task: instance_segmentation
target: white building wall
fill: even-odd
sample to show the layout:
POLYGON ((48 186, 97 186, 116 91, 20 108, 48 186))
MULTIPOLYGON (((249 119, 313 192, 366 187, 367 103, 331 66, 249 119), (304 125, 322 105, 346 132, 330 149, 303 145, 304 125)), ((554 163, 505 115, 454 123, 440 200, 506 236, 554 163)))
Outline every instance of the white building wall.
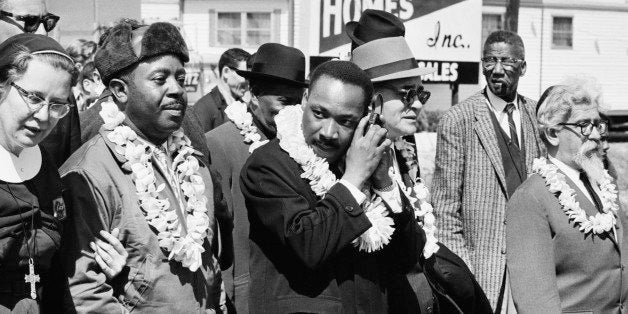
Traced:
POLYGON ((549 86, 558 83, 568 75, 586 74, 597 79, 603 90, 603 94, 609 109, 628 109, 625 93, 628 89, 628 11, 586 10, 555 8, 546 8, 543 14, 544 27, 543 36, 543 70, 540 79, 543 90, 549 86), (552 25, 553 16, 573 16, 573 49, 552 49, 551 45, 552 25))
POLYGON ((541 67, 541 42, 542 38, 541 23, 541 10, 534 8, 521 8, 519 12, 519 19, 518 32, 524 41, 525 51, 525 57, 527 66, 526 73, 520 78, 518 90, 519 93, 536 100, 540 95, 539 91, 540 87, 541 67))

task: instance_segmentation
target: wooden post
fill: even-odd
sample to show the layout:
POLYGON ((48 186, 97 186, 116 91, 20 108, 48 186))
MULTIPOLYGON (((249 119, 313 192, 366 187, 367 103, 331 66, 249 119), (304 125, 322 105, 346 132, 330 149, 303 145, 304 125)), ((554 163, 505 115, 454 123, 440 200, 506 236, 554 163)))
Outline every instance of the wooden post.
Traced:
POLYGON ((452 92, 451 99, 451 106, 458 104, 458 97, 459 87, 459 83, 455 82, 450 84, 450 88, 452 92))
POLYGON ((506 7, 505 18, 504 29, 514 32, 517 32, 518 28, 518 17, 520 4, 520 0, 507 0, 506 7))

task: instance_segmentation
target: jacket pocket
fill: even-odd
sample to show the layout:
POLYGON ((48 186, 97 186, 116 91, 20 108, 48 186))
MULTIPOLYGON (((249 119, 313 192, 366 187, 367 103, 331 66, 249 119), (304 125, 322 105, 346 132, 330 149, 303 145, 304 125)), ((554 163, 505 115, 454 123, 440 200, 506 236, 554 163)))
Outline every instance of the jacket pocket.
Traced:
POLYGON ((128 311, 132 311, 139 305, 146 305, 151 303, 149 297, 152 290, 155 277, 155 262, 156 258, 152 254, 147 254, 139 264, 129 265, 129 270, 128 281, 125 286, 122 302, 128 311))

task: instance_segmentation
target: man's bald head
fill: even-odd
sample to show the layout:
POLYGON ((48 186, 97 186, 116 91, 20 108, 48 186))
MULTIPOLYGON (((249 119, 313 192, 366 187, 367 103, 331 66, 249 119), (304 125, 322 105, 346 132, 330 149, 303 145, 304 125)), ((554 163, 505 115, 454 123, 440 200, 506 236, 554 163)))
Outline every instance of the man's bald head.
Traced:
MULTIPOLYGON (((42 16, 48 13, 47 10, 45 0, 0 0, 0 9, 4 11, 12 13, 15 15, 35 15, 42 16)), ((23 27, 24 22, 15 20, 14 18, 2 15, 0 18, 0 42, 4 42, 8 38, 14 35, 25 32, 23 27)), ((46 34, 43 26, 41 25, 36 33, 46 34)))

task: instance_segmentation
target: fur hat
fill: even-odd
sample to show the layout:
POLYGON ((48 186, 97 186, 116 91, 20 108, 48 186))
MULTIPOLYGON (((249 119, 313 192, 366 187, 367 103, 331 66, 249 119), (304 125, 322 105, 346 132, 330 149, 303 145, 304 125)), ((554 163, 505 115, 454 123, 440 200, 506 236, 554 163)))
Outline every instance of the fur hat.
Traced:
POLYGON ((123 70, 142 61, 151 57, 168 54, 176 55, 184 63, 189 61, 189 56, 187 46, 178 29, 173 24, 162 22, 134 27, 128 23, 121 23, 115 26, 111 29, 107 38, 103 41, 102 46, 97 50, 94 61, 104 83, 107 84, 113 78, 123 70))

